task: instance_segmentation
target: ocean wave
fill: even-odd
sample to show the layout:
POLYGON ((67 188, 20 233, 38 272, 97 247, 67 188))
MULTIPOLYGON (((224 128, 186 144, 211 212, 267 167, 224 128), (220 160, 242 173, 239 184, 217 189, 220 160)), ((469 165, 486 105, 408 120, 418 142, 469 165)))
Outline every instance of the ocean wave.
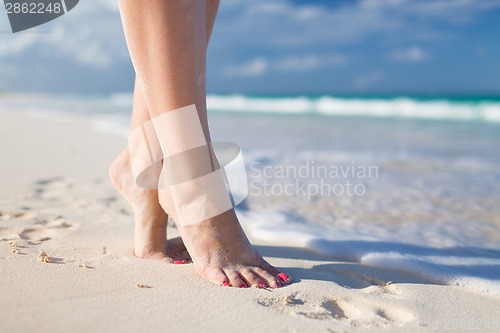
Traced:
POLYGON ((265 113, 274 114, 314 114, 330 116, 352 116, 423 119, 436 120, 479 121, 496 123, 500 122, 500 101, 488 99, 479 100, 439 99, 422 100, 406 97, 384 98, 352 98, 325 96, 315 98, 306 96, 280 98, 268 97, 253 97, 242 95, 208 95, 207 100, 208 108, 212 111, 265 113))
POLYGON ((456 223, 449 221, 437 221, 431 225, 423 223, 411 223, 400 226, 394 225, 379 225, 371 223, 338 221, 336 225, 327 227, 312 224, 291 213, 276 210, 260 211, 260 212, 237 209, 239 219, 255 238, 280 246, 289 246, 305 248, 336 261, 352 261, 368 266, 400 271, 428 280, 435 283, 461 286, 474 291, 500 296, 500 283, 498 279, 500 272, 500 251, 495 241, 485 239, 484 234, 494 227, 485 223, 476 222, 462 225, 458 228, 456 223))

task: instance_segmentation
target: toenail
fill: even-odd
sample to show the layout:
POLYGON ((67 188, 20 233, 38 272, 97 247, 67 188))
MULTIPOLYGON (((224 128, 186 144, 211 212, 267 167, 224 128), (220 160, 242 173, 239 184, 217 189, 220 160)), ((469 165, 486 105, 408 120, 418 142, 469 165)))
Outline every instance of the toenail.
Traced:
POLYGON ((275 281, 275 286, 278 287, 282 287, 282 285, 280 281, 276 280, 275 281))
POLYGON ((229 282, 228 281, 224 281, 223 284, 223 286, 228 286, 229 284, 229 282))
POLYGON ((262 282, 260 282, 259 285, 260 288, 264 288, 267 286, 262 282))
POLYGON ((290 281, 290 277, 286 274, 284 273, 281 273, 277 274, 277 275, 282 282, 286 282, 290 281))
POLYGON ((182 260, 175 260, 174 263, 175 264, 179 265, 180 264, 186 264, 186 261, 182 260))
POLYGON ((246 284, 242 284, 241 283, 240 288, 247 288, 247 285, 246 284))

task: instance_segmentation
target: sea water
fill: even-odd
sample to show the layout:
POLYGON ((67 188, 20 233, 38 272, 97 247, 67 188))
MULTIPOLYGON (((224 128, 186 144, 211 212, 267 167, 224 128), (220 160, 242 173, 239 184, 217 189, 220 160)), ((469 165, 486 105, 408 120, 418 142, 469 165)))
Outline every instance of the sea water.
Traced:
MULTIPOLYGON (((500 97, 486 97, 330 96, 275 96, 209 95, 207 99, 214 141, 235 142, 242 148, 247 170, 248 198, 237 208, 241 221, 254 237, 279 245, 304 247, 334 260, 354 261, 371 266, 401 270, 441 283, 461 285, 481 292, 500 295, 500 97)), ((29 96, 13 95, 0 97, 0 109, 27 110, 36 116, 92 120, 96 130, 127 136, 132 98, 131 94, 116 94, 109 96, 29 96)))

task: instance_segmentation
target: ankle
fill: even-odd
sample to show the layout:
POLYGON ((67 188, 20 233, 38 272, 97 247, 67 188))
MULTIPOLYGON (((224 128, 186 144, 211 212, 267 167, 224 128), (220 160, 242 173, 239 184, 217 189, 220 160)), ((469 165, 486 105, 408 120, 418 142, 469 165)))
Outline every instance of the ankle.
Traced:
POLYGON ((135 219, 135 232, 142 234, 155 234, 161 232, 166 232, 167 225, 168 221, 168 218, 166 214, 162 215, 152 215, 136 214, 135 219))

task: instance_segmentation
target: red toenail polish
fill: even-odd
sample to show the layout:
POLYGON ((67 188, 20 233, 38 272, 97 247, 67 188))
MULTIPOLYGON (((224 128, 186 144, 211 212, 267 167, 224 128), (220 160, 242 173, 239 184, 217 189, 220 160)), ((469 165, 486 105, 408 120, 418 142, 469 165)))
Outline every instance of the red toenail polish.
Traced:
POLYGON ((247 288, 247 285, 246 284, 242 284, 241 286, 240 284, 240 288, 247 288))
POLYGON ((282 282, 287 282, 291 279, 290 278, 287 274, 284 273, 281 273, 277 274, 277 275, 282 282))
POLYGON ((223 284, 223 286, 228 286, 229 284, 229 282, 228 281, 224 281, 223 284))
POLYGON ((259 286, 261 287, 259 288, 264 288, 267 286, 262 282, 260 282, 259 286))
POLYGON ((277 279, 275 282, 276 287, 282 287, 282 285, 277 279))
POLYGON ((182 260, 175 260, 174 263, 175 264, 179 265, 180 264, 186 264, 186 262, 182 260))

